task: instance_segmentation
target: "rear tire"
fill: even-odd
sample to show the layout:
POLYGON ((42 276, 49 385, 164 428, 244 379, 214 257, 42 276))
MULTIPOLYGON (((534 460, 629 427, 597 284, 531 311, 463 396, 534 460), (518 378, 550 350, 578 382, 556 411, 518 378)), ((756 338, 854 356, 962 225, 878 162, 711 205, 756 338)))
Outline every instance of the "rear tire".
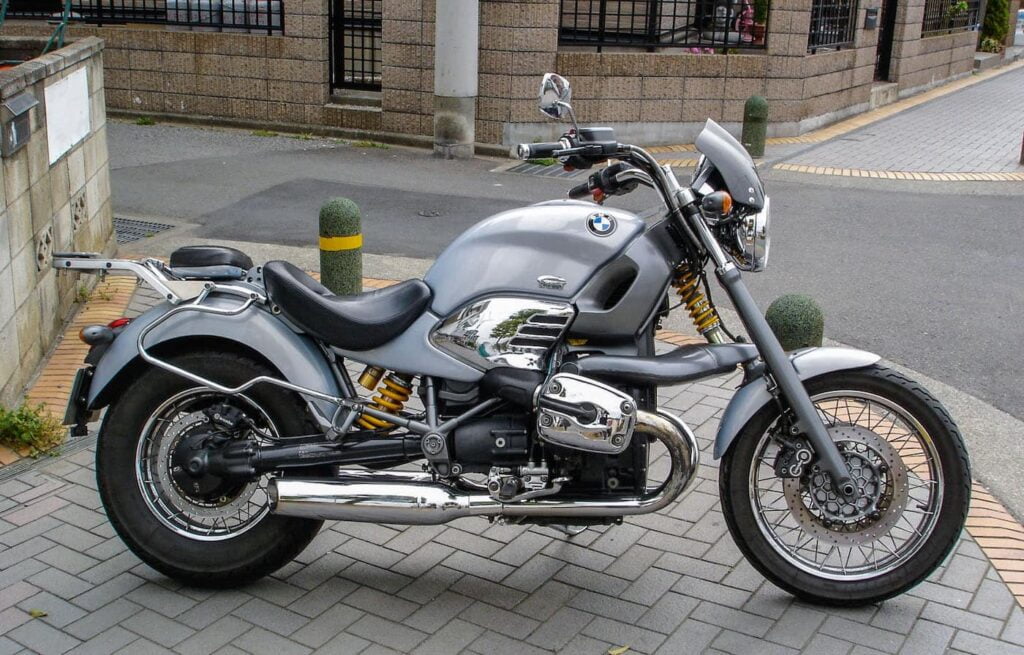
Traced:
MULTIPOLYGON (((225 520, 224 532, 211 539, 195 529, 174 526, 174 512, 161 512, 162 500, 144 489, 158 489, 142 481, 154 479, 148 468, 150 464, 171 466, 165 450, 151 460, 140 460, 139 454, 157 430, 154 416, 164 410, 179 418, 184 412, 167 402, 178 398, 204 402, 226 400, 241 403, 240 397, 221 396, 160 368, 147 368, 109 407, 100 430, 96 451, 98 491, 112 525, 129 548, 146 563, 167 576, 193 586, 218 588, 244 585, 269 574, 291 561, 316 535, 323 521, 278 516, 256 510, 231 533, 225 520)), ((268 367, 249 358, 228 352, 193 352, 170 359, 181 368, 224 384, 235 386, 260 375, 275 375, 268 367)), ((280 437, 310 433, 306 408, 299 398, 268 385, 259 385, 245 394, 252 413, 262 412, 280 437)), ((195 505, 198 513, 216 516, 217 506, 195 505)), ((257 498, 250 494, 237 506, 257 498)), ((165 428, 163 439, 172 439, 167 434, 173 428, 165 428)), ((174 487, 164 478, 163 487, 174 487)), ((218 526, 214 517, 212 531, 218 526)))
MULTIPOLYGON (((877 366, 825 374, 804 383, 827 422, 845 412, 846 418, 836 420, 829 433, 846 448, 848 460, 866 452, 861 470, 877 476, 872 485, 894 499, 876 506, 881 509, 846 521, 841 517, 842 503, 815 501, 814 475, 787 482, 768 482, 771 461, 768 432, 780 415, 773 402, 746 423, 721 463, 720 490, 724 516, 735 541, 748 560, 772 583, 805 600, 826 605, 855 606, 878 602, 907 591, 925 579, 952 552, 965 522, 970 498, 971 479, 968 457, 959 430, 943 406, 917 383, 892 370, 877 366), (899 413, 879 419, 872 429, 872 410, 853 419, 849 398, 881 399, 905 413, 909 426, 916 422, 928 437, 919 451, 908 447, 909 439, 894 433, 899 413), (857 570, 851 563, 856 547, 869 561, 880 544, 890 553, 879 551, 874 570, 868 564, 857 570), (935 521, 921 505, 934 488, 942 491, 934 497, 935 521), (836 407, 845 398, 846 408, 831 414, 821 406, 831 398, 836 407), (815 539, 813 556, 808 545, 800 546, 804 536, 815 539), (938 482, 921 481, 928 470, 940 478, 938 482), (916 510, 924 517, 920 528, 911 521, 916 510), (763 510, 771 502, 779 506, 779 493, 783 498, 782 509, 763 510), (895 540, 905 534, 910 545, 905 548, 895 540), (821 572, 815 572, 811 559, 821 560, 821 572), (894 461, 903 462, 903 479, 894 461), (770 484, 784 491, 768 491, 770 484), (820 551, 835 547, 821 558, 820 551), (793 525, 803 532, 792 534, 793 525), (850 552, 844 564, 844 548, 850 552)), ((856 517, 857 508, 848 506, 844 509, 856 517)))

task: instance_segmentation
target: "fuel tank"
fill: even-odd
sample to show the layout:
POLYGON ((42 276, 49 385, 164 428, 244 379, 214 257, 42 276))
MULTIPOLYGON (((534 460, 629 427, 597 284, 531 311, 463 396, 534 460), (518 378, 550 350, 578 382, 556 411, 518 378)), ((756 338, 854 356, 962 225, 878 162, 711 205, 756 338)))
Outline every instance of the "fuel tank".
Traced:
POLYGON ((503 212, 478 223, 452 242, 439 256, 424 278, 433 291, 431 311, 438 316, 448 316, 474 299, 494 295, 539 297, 567 301, 580 292, 599 270, 618 257, 645 232, 645 222, 630 212, 581 201, 556 200, 503 212))

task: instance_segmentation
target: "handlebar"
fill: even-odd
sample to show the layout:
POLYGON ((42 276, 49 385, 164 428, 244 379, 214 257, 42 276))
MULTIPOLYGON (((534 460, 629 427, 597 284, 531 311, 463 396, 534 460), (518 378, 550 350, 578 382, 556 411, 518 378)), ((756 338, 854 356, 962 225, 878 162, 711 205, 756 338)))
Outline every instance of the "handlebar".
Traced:
POLYGON ((568 198, 573 199, 581 199, 586 198, 592 195, 595 189, 592 186, 592 175, 588 179, 588 180, 571 188, 567 193, 568 198))
POLYGON ((519 144, 516 149, 516 158, 523 160, 554 157, 556 152, 572 147, 565 139, 556 142, 519 144))

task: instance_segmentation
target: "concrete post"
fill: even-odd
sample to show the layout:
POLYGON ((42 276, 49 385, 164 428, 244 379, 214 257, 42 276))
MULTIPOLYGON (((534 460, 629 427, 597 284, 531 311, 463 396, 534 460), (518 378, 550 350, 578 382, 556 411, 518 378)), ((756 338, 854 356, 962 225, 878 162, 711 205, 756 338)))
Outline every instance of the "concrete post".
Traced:
POLYGON ((479 17, 479 0, 436 0, 436 19, 434 81, 434 155, 448 159, 472 157, 474 153, 475 131, 475 110, 478 87, 479 17))

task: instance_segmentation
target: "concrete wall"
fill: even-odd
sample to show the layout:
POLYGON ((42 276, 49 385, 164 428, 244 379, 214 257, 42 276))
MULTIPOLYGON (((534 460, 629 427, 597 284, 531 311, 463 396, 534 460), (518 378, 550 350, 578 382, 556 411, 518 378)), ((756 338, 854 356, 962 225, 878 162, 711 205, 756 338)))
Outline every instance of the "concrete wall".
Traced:
POLYGON ((40 103, 31 112, 31 137, 27 145, 12 156, 3 159, 0 193, 0 322, 0 404, 12 406, 20 402, 24 388, 46 350, 51 346, 75 300, 79 276, 71 274, 58 275, 50 266, 52 252, 70 250, 112 252, 115 248, 111 214, 105 114, 102 42, 98 39, 84 39, 50 54, 0 73, 0 103, 28 89, 40 103), (87 71, 90 100, 90 128, 87 136, 53 164, 49 165, 44 88, 58 79, 85 67, 87 71))

